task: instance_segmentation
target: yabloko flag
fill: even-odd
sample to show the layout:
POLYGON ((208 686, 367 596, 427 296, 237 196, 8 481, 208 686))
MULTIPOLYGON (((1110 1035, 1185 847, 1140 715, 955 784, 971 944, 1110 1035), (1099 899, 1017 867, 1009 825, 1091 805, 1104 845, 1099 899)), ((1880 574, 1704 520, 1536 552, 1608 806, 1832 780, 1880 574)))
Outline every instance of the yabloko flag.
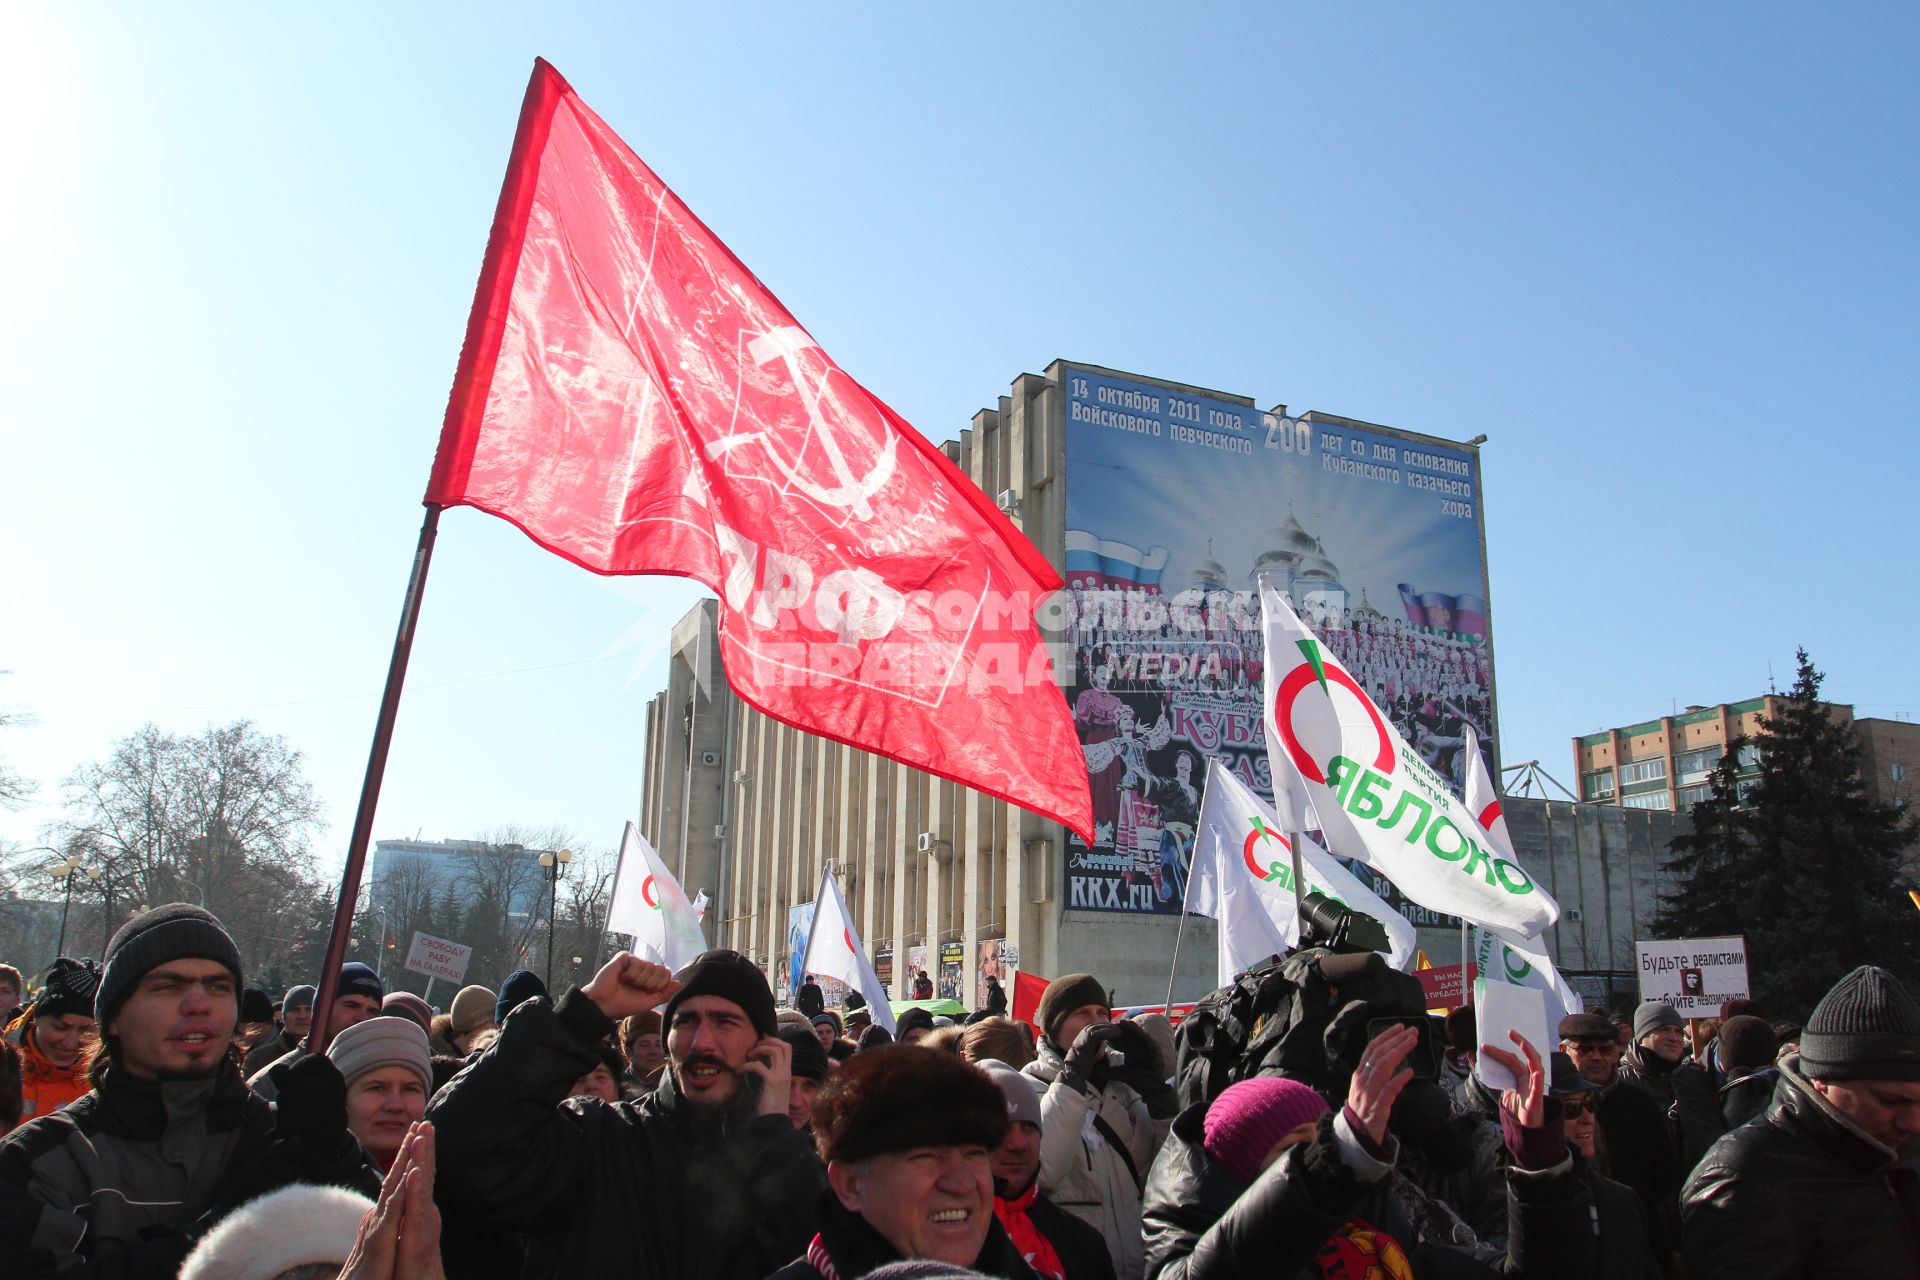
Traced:
POLYGON ((1034 620, 1035 607, 1062 584, 1043 556, 941 451, 844 372, 772 294, 543 60, 530 81, 425 502, 469 505, 511 521, 542 546, 599 574, 670 573, 699 580, 720 595, 720 647, 728 680, 743 699, 783 723, 929 771, 1057 820, 1093 839, 1085 759, 1034 620))
POLYGON ((635 954, 677 971, 708 949, 696 912, 676 878, 630 820, 625 827, 605 928, 607 932, 631 935, 635 954))
MULTIPOLYGON (((1483 979, 1535 988, 1547 994, 1550 1021, 1557 1027, 1559 1018, 1584 1011, 1584 1001, 1559 974, 1542 946, 1498 936, 1475 926, 1471 942, 1474 960, 1483 979)), ((1518 865, 1502 807, 1501 796, 1483 757, 1477 734, 1470 725, 1465 728, 1466 777, 1465 794, 1467 807, 1480 828, 1486 848, 1518 865)))
POLYGON ((861 994, 871 1007, 875 1021, 892 1033, 896 1027, 887 992, 880 982, 854 928, 849 911, 832 871, 823 871, 822 881, 814 903, 812 922, 805 948, 801 971, 836 978, 861 994))
POLYGON ((1477 823, 1444 782, 1401 737, 1358 683, 1263 577, 1260 586, 1265 622, 1264 711, 1274 777, 1291 767, 1329 845, 1343 855, 1363 861, 1390 880, 1412 901, 1437 912, 1460 916, 1516 940, 1532 939, 1558 919, 1558 904, 1515 861, 1488 848, 1477 823))
MULTIPOLYGON (((1225 986, 1237 972, 1299 943, 1300 927, 1293 890, 1291 843, 1275 810, 1216 760, 1210 760, 1196 832, 1187 910, 1216 919, 1219 925, 1219 982, 1225 986)), ((1391 944, 1389 960, 1397 970, 1409 970, 1416 958, 1418 935, 1410 923, 1310 838, 1300 836, 1304 892, 1317 891, 1377 920, 1385 927, 1391 944)))

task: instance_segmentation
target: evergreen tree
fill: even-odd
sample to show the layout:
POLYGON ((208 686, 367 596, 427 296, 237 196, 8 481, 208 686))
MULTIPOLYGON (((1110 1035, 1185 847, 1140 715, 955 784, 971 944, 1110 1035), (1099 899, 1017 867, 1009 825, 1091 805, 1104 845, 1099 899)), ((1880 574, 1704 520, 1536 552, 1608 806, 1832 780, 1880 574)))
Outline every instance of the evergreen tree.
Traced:
POLYGON ((1902 807, 1872 800, 1859 771, 1861 752, 1851 724, 1833 721, 1817 701, 1823 676, 1801 649, 1796 680, 1777 715, 1760 720, 1760 772, 1741 802, 1734 782, 1738 743, 1713 773, 1711 797, 1694 808, 1694 831, 1674 840, 1668 868, 1680 879, 1655 925, 1666 936, 1745 935, 1754 995, 1771 1016, 1804 1016, 1837 979, 1861 963, 1888 967, 1910 985, 1920 978, 1920 922, 1914 922, 1902 879, 1902 867, 1920 834, 1902 807))
POLYGON ((1735 738, 1708 778, 1710 796, 1692 806, 1689 828, 1672 838, 1666 870, 1674 875, 1675 892, 1664 898, 1653 926, 1656 936, 1669 938, 1747 934, 1750 924, 1748 885, 1751 839, 1741 812, 1737 778, 1739 755, 1747 740, 1735 738))

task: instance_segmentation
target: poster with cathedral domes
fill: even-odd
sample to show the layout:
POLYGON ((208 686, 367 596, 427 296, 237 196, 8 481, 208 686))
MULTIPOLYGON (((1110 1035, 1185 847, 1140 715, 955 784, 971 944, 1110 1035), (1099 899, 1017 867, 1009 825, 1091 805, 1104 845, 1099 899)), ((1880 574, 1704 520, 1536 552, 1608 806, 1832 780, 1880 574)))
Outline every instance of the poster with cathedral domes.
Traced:
MULTIPOLYGON (((1477 454, 1465 445, 1321 414, 1258 410, 1252 400, 1089 366, 1057 365, 1066 407, 1066 636, 1074 662, 1068 694, 1092 783, 1097 838, 1091 847, 1068 835, 1064 890, 1068 909, 1172 915, 1181 907, 1206 758, 1218 758, 1264 797, 1271 794, 1260 703, 1262 650, 1256 578, 1265 572, 1441 776, 1462 780, 1464 725, 1493 743, 1493 684, 1477 454)), ((1405 911, 1416 924, 1446 923, 1415 908, 1405 911)))

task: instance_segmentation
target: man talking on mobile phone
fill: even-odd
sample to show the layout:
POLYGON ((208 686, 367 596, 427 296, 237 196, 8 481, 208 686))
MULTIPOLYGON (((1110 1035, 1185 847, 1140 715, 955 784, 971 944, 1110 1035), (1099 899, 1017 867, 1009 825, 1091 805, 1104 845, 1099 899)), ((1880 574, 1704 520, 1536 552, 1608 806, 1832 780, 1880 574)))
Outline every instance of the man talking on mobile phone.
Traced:
POLYGON ((760 969, 732 950, 707 951, 676 974, 624 952, 554 1005, 536 998, 514 1009, 493 1044, 440 1091, 428 1112, 440 1153, 436 1193, 445 1205, 527 1236, 526 1280, 594 1274, 629 1275, 655 1280, 759 1280, 804 1249, 813 1232, 813 1206, 826 1184, 820 1161, 788 1118, 792 1048, 779 1038, 772 993, 760 969), (619 1019, 658 1008, 661 1012, 668 1062, 657 1088, 633 1102, 567 1100, 572 1085, 599 1061, 599 1049, 619 1019))

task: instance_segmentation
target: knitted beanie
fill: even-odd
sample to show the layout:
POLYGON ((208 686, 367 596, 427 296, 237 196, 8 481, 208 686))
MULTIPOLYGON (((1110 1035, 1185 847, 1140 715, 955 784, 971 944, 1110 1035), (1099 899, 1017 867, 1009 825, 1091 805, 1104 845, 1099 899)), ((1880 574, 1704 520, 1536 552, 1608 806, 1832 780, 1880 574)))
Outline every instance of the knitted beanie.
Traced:
POLYGON ((43 989, 33 1003, 35 1019, 46 1019, 76 1014, 90 1018, 94 1017, 95 1000, 102 974, 90 960, 84 963, 63 957, 57 960, 47 976, 43 989))
POLYGON ((503 1024, 508 1014, 526 1000, 538 997, 550 998, 549 990, 539 976, 525 969, 511 973, 501 986, 493 1011, 493 1020, 496 1025, 503 1024))
POLYGON ((315 986, 302 984, 289 989, 283 998, 281 1011, 283 1018, 288 1013, 299 1008, 312 1008, 315 1003, 317 992, 315 986))
POLYGON ((1671 1004, 1660 1001, 1646 1001, 1637 1006, 1633 1016, 1633 1029, 1634 1039, 1637 1043, 1656 1030, 1669 1027, 1683 1030, 1686 1022, 1671 1004))
POLYGON ((1771 1027, 1761 1017, 1741 1015, 1726 1020, 1720 1027, 1718 1035, 1718 1054, 1720 1066, 1727 1070, 1744 1069, 1748 1070, 1773 1065, 1778 1047, 1778 1041, 1771 1027))
POLYGON ((384 998, 384 987, 375 970, 364 963, 351 961, 342 965, 335 991, 336 998, 349 995, 369 996, 377 1002, 384 998))
POLYGON ((777 1037, 792 1047, 791 1076, 819 1082, 826 1078, 828 1067, 827 1053, 811 1030, 801 1027, 783 1026, 778 1029, 777 1037))
POLYGON ((433 1015, 432 1007, 421 997, 408 992, 391 992, 382 1000, 382 1014, 407 1017, 419 1024, 423 1030, 429 1030, 433 1015))
POLYGON ((401 1066, 413 1071, 429 1091, 432 1087, 431 1055, 426 1031, 409 1017, 381 1015, 346 1028, 333 1038, 327 1052, 350 1086, 356 1078, 374 1069, 390 1066, 401 1066))
POLYGON ((244 1023, 264 1023, 273 1021, 272 1001, 264 991, 248 988, 242 992, 239 1007, 239 1022, 244 1023))
POLYGON ((1920 1006, 1892 973, 1875 966, 1861 966, 1842 979, 1818 1003, 1800 1036, 1800 1071, 1807 1077, 1831 1080, 1920 1080, 1920 1006))
POLYGON ((243 967, 238 949, 220 921, 204 908, 184 903, 169 903, 138 914, 124 924, 108 942, 94 1003, 95 1017, 105 1035, 108 1024, 145 974, 165 962, 186 958, 208 959, 224 965, 232 974, 237 987, 243 980, 243 967))
POLYGON ((249 1202, 222 1219, 200 1242, 182 1263, 179 1280, 267 1280, 306 1265, 343 1265, 353 1247, 361 1219, 374 1202, 344 1188, 294 1184, 249 1202))
POLYGON ((911 1007, 901 1012, 896 1019, 896 1033, 903 1044, 909 1032, 916 1028, 929 1032, 934 1029, 934 1017, 928 1010, 922 1007, 911 1007))
POLYGON ((454 997, 449 1008, 453 1032, 457 1035, 464 1035, 489 1025, 496 1005, 496 996, 493 990, 480 985, 471 985, 461 989, 454 997))
POLYGON ((1038 1127, 1042 1125, 1039 1094, 1031 1078, 1004 1062, 994 1059, 983 1059, 975 1062, 975 1066, 984 1073, 999 1087, 1006 1098, 1008 1119, 1013 1122, 1026 1122, 1038 1127))
POLYGON ((1043 1035, 1063 1051, 1071 1046, 1058 1044, 1056 1033, 1059 1024, 1074 1011, 1088 1005, 1110 1008, 1109 998, 1105 989, 1091 974, 1081 973, 1054 978, 1047 986, 1038 1003, 1036 1021, 1043 1035))
POLYGON ((662 1010, 664 1026, 671 1030, 675 1009, 685 1000, 695 996, 716 996, 738 1005, 762 1036, 774 1035, 777 1027, 774 997, 765 975, 752 961, 732 950, 718 949, 705 952, 674 975, 680 986, 662 1010))
POLYGON ((1203 1148, 1234 1179, 1250 1185, 1260 1174, 1263 1159, 1286 1134, 1303 1123, 1315 1122, 1331 1109, 1318 1092, 1301 1082, 1269 1076, 1234 1083, 1215 1098, 1205 1114, 1203 1148))

